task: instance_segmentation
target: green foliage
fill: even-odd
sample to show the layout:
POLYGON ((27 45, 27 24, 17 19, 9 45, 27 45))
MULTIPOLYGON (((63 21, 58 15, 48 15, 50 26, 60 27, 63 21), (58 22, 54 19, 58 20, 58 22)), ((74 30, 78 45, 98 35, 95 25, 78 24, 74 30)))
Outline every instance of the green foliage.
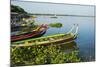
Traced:
POLYGON ((52 45, 50 46, 33 46, 27 47, 29 46, 25 47, 12 47, 11 50, 11 64, 14 65, 31 65, 46 64, 52 64, 65 63, 74 62, 78 62, 81 60, 77 57, 78 53, 77 51, 73 51, 69 53, 65 53, 60 50, 61 47, 59 46, 52 45))
POLYGON ((57 28, 61 28, 63 25, 60 23, 50 23, 49 26, 57 28))
POLYGON ((24 9, 19 6, 11 5, 11 12, 22 13, 27 13, 24 9))

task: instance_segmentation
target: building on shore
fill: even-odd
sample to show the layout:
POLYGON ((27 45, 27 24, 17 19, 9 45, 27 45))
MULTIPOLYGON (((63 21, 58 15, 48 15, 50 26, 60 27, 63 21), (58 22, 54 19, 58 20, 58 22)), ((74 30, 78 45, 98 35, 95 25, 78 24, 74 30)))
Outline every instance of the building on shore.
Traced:
POLYGON ((20 24, 24 23, 23 20, 23 18, 27 18, 31 17, 26 14, 20 14, 15 12, 11 12, 11 25, 15 26, 19 26, 20 24))

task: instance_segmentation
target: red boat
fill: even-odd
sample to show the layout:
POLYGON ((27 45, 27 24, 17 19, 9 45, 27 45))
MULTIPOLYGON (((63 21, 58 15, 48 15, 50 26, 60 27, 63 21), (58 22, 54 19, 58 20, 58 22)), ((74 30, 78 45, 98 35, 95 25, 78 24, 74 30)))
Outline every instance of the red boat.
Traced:
POLYGON ((11 38, 12 43, 13 41, 17 41, 25 39, 38 37, 42 36, 46 31, 48 28, 48 26, 46 25, 41 25, 40 28, 39 26, 37 30, 34 30, 31 32, 26 33, 17 35, 12 35, 11 38))

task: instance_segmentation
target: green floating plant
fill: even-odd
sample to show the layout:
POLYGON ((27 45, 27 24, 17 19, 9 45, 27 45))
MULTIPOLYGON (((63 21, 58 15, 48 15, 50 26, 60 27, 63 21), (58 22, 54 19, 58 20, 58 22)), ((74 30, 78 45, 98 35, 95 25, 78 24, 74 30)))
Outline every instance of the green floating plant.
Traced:
POLYGON ((50 23, 49 26, 51 27, 60 28, 64 25, 62 23, 58 23, 54 22, 56 23, 50 23))
POLYGON ((49 45, 51 46, 34 46, 20 47, 15 48, 17 47, 15 47, 11 48, 11 64, 14 65, 32 65, 47 64, 55 64, 62 63, 66 63, 73 62, 71 63, 75 62, 79 62, 80 60, 77 55, 78 55, 78 51, 76 51, 76 50, 69 53, 65 53, 60 50, 61 47, 59 46, 53 45, 49 45))

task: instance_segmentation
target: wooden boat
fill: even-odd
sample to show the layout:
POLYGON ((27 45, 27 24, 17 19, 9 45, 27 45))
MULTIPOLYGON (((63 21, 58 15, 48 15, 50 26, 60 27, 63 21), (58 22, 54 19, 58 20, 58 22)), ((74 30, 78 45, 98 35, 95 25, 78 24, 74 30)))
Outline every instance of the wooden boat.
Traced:
POLYGON ((17 41, 25 39, 38 37, 42 36, 46 31, 48 27, 46 26, 48 25, 41 25, 41 26, 37 28, 38 29, 31 31, 33 32, 23 33, 25 34, 13 35, 11 37, 11 41, 17 41))
POLYGON ((72 29, 66 34, 58 34, 47 36, 37 38, 33 39, 35 38, 31 39, 24 40, 22 41, 12 42, 12 46, 20 46, 18 47, 27 46, 40 45, 46 45, 55 44, 59 44, 57 45, 67 43, 76 39, 77 37, 78 27, 77 25, 75 33, 70 32, 75 28, 73 26, 72 29))
POLYGON ((58 18, 56 15, 56 13, 55 15, 50 17, 51 18, 56 18, 54 19, 58 18))
POLYGON ((55 19, 59 17, 53 16, 49 18, 55 18, 55 19))

